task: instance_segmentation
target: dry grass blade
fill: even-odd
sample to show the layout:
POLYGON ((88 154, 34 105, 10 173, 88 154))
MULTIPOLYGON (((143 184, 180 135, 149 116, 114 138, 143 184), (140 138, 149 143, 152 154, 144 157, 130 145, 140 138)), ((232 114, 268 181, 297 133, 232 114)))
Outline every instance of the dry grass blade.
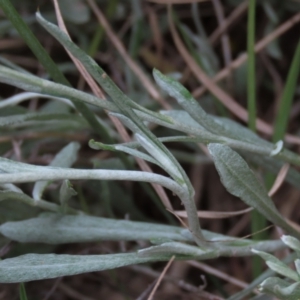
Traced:
POLYGON ((24 41, 23 41, 20 39, 1 39, 0 50, 10 49, 14 48, 18 48, 24 46, 24 41))
POLYGON ((150 7, 147 7, 149 22, 150 27, 152 31, 154 44, 156 48, 158 57, 161 58, 162 56, 163 47, 163 43, 164 43, 162 34, 161 30, 159 26, 159 18, 157 14, 154 9, 149 6, 150 7))
POLYGON ((293 227, 299 232, 300 232, 300 225, 288 219, 286 219, 286 222, 293 227))
MULTIPOLYGON (((87 71, 80 61, 75 58, 67 49, 66 51, 72 60, 83 77, 86 80, 94 94, 98 97, 102 99, 106 99, 104 94, 100 88, 96 83, 92 77, 87 71)), ((54 5, 59 28, 68 35, 70 39, 71 39, 69 35, 63 19, 61 13, 59 5, 57 0, 53 0, 54 5)))
MULTIPOLYGON (((199 218, 210 219, 220 219, 229 218, 247 213, 253 210, 253 209, 251 206, 250 208, 244 209, 245 210, 226 212, 208 211, 198 211, 197 214, 199 218)), ((186 211, 174 211, 175 214, 180 217, 186 218, 187 216, 187 215, 186 211)))
POLYGON ((164 276, 171 265, 175 258, 175 256, 172 256, 171 258, 165 267, 163 271, 157 281, 152 291, 147 300, 152 300, 156 291, 158 288, 164 276))
POLYGON ((175 211, 168 209, 167 210, 176 217, 183 227, 187 229, 189 228, 187 224, 185 224, 185 223, 179 216, 175 211))
MULTIPOLYGON (((226 68, 228 66, 229 66, 232 60, 231 50, 230 46, 230 42, 228 34, 226 31, 223 31, 222 33, 221 40, 223 55, 224 60, 226 68)), ((223 28, 225 23, 224 16, 224 12, 222 4, 220 1, 221 0, 212 0, 213 5, 215 9, 216 16, 219 24, 219 27, 223 28)))
MULTIPOLYGON (((67 51, 69 55, 72 59, 77 67, 80 71, 84 79, 87 81, 95 95, 101 98, 101 92, 105 100, 104 95, 94 80, 89 73, 88 73, 83 65, 67 51)), ((125 128, 118 118, 109 115, 109 117, 112 121, 124 142, 128 142, 132 140, 131 139, 125 128)), ((168 197, 164 189, 160 185, 152 184, 153 187, 159 196, 162 202, 167 209, 173 210, 172 206, 168 197)), ((59 7, 57 0, 53 0, 55 6, 55 10, 57 15, 59 26, 67 35, 68 33, 64 23, 59 7)), ((149 165, 144 161, 140 159, 136 158, 137 163, 143 171, 149 172, 153 172, 149 165)))
POLYGON ((224 32, 228 30, 247 10, 248 5, 248 1, 246 1, 237 6, 235 10, 234 9, 230 15, 229 15, 227 19, 225 19, 221 26, 220 26, 213 32, 209 38, 211 45, 215 45, 224 32))
MULTIPOLYGON (((240 105, 229 95, 216 85, 214 81, 208 77, 205 73, 200 67, 189 53, 181 40, 178 33, 175 28, 171 13, 171 6, 168 6, 168 15, 169 25, 171 30, 172 36, 178 50, 196 78, 214 95, 236 116, 245 122, 249 121, 248 120, 248 113, 246 109, 240 105)), ((260 119, 256 120, 257 129, 261 132, 270 135, 273 133, 273 128, 268 124, 260 119)), ((291 143, 300 144, 300 138, 290 135, 286 135, 285 140, 291 143)), ((300 13, 299 18, 300 20, 300 13)))
MULTIPOLYGON (((286 32, 299 22, 300 22, 300 13, 298 13, 295 15, 276 29, 271 33, 256 43, 255 48, 255 52, 257 53, 264 49, 264 48, 277 38, 286 32)), ((227 76, 235 69, 242 65, 243 63, 247 61, 248 57, 249 56, 245 53, 244 53, 236 59, 227 67, 220 71, 212 80, 215 84, 216 83, 223 79, 227 76)), ((203 86, 193 91, 193 96, 195 97, 199 97, 204 94, 205 90, 209 90, 208 87, 203 86)))
MULTIPOLYGON (((142 294, 137 298, 134 300, 146 300, 148 296, 151 292, 155 285, 157 281, 157 279, 156 279, 145 289, 147 290, 144 290, 142 294)), ((157 277, 159 277, 158 275, 157 277)))
POLYGON ((268 194, 270 197, 274 195, 278 190, 283 183, 285 179, 287 174, 290 167, 290 165, 288 164, 284 164, 280 170, 273 185, 268 194))
POLYGON ((97 5, 94 0, 87 0, 87 1, 97 18, 99 22, 103 27, 108 36, 112 43, 118 51, 126 63, 133 72, 142 83, 145 88, 152 97, 161 104, 164 109, 170 109, 171 107, 162 97, 159 92, 155 86, 151 81, 144 73, 140 67, 136 64, 128 54, 124 46, 118 37, 114 32, 106 19, 104 15, 97 5))

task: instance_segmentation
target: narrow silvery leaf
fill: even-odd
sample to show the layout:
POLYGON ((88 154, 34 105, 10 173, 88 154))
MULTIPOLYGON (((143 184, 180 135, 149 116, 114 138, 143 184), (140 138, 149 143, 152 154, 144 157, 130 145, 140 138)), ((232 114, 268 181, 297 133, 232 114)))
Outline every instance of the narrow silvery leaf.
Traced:
POLYGON ((104 144, 100 142, 96 142, 95 140, 91 139, 89 142, 89 147, 95 150, 100 150, 115 151, 115 147, 114 145, 110 145, 104 144))
POLYGON ((182 176, 177 164, 174 164, 174 160, 170 159, 169 150, 167 153, 160 147, 151 139, 146 135, 144 135, 143 131, 131 120, 127 117, 123 115, 114 113, 113 115, 118 117, 129 129, 135 133, 135 137, 142 146, 153 158, 159 162, 160 166, 176 180, 179 180, 180 183, 184 183, 185 181, 182 176))
POLYGON ((24 243, 38 243, 59 244, 68 243, 91 242, 101 241, 105 240, 110 241, 117 241, 124 240, 128 241, 162 239, 182 241, 192 241, 192 236, 187 236, 182 234, 182 228, 173 226, 162 225, 124 220, 117 220, 81 215, 68 215, 49 213, 45 213, 38 217, 22 221, 5 223, 0 226, 0 233, 12 240, 24 243))
POLYGON ((210 116, 214 119, 214 121, 223 127, 227 132, 231 132, 238 140, 246 142, 253 143, 260 145, 260 146, 273 147, 273 144, 261 138, 256 134, 254 132, 238 123, 233 120, 227 118, 214 116, 210 116))
POLYGON ((221 178, 222 183, 230 193, 242 199, 246 203, 256 209, 270 221, 286 230, 295 236, 300 237, 300 233, 298 232, 286 222, 277 210, 274 204, 268 195, 266 190, 258 180, 243 158, 229 147, 221 144, 209 144, 208 149, 214 161, 217 170, 221 178))
POLYGON ((122 114, 130 120, 143 134, 165 153, 177 168, 181 176, 178 178, 184 178, 184 182, 188 189, 190 197, 195 193, 189 180, 184 171, 173 155, 168 150, 144 124, 132 108, 136 106, 134 102, 124 94, 112 80, 94 60, 72 42, 67 35, 56 26, 45 20, 38 12, 36 16, 39 23, 50 33, 83 64, 86 69, 108 94, 116 105, 122 114))
POLYGON ((121 151, 136 157, 140 158, 144 160, 160 166, 162 167, 158 162, 158 161, 154 159, 150 156, 142 152, 132 148, 121 145, 116 145, 115 148, 116 150, 121 151))
POLYGON ((287 246, 295 251, 299 251, 300 253, 300 241, 297 239, 291 236, 283 235, 281 238, 281 239, 287 246))
POLYGON ((55 97, 41 94, 38 93, 24 92, 15 95, 6 99, 3 99, 0 104, 0 108, 3 108, 9 106, 16 105, 24 101, 34 98, 34 97, 39 98, 44 98, 56 100, 60 101, 74 108, 74 106, 72 102, 68 99, 59 97, 55 97))
POLYGON ((262 257, 266 262, 266 263, 269 267, 271 269, 279 274, 289 278, 296 281, 300 279, 297 273, 291 269, 284 263, 280 260, 278 259, 274 256, 270 254, 265 252, 259 251, 252 249, 252 252, 262 257))
POLYGON ((287 266, 283 264, 276 263, 269 261, 266 262, 266 263, 270 269, 283 276, 291 279, 297 281, 299 281, 300 279, 299 274, 294 271, 287 266))
POLYGON ((11 200, 15 199, 16 200, 23 202, 27 204, 32 205, 34 204, 34 199, 33 199, 25 194, 23 193, 12 191, 7 190, 5 191, 0 191, 0 201, 11 200))
POLYGON ((160 149, 154 144, 153 144, 151 140, 141 134, 135 134, 136 139, 137 139, 146 151, 157 160, 164 169, 174 178, 178 180, 178 178, 181 182, 185 182, 181 175, 176 165, 174 165, 173 161, 171 161, 168 155, 167 155, 160 149))
POLYGON ((283 147, 284 145, 282 140, 278 141, 275 145, 275 148, 271 151, 270 156, 275 156, 279 154, 283 149, 283 147))
POLYGON ((73 196, 77 195, 77 192, 73 189, 72 185, 69 180, 64 180, 61 186, 59 193, 59 199, 64 212, 66 207, 68 204, 69 199, 73 196))
POLYGON ((300 279, 300 259, 296 259, 295 262, 295 267, 299 277, 300 279))
POLYGON ((212 117, 211 117, 204 111, 196 100, 192 96, 188 90, 184 87, 177 81, 164 75, 160 72, 154 68, 153 75, 157 84, 165 91, 171 96, 175 98, 178 102, 190 115, 193 119, 208 130, 216 134, 228 136, 231 136, 230 132, 225 131, 222 126, 215 122, 212 117))
POLYGON ((79 100, 89 104, 97 106, 112 111, 118 111, 117 107, 112 103, 108 101, 102 100, 94 96, 72 88, 40 78, 31 74, 24 74, 8 68, 0 66, 0 82, 20 88, 27 91, 41 93, 52 96, 73 99, 79 100))
POLYGON ((37 172, 42 170, 46 170, 44 166, 37 166, 20 162, 19 162, 4 158, 5 157, 0 157, 0 169, 2 172, 3 173, 11 173, 30 172, 37 172))
MULTIPOLYGON (((38 204, 34 199, 23 193, 6 190, 7 191, 0 191, 0 201, 19 201, 31 206, 36 206, 40 208, 45 209, 48 211, 55 211, 55 212, 59 210, 59 206, 57 204, 49 202, 42 200, 38 200, 38 204)), ((73 210, 70 211, 74 212, 73 210)))
POLYGON ((44 279, 54 278, 104 270, 113 269, 124 266, 155 261, 164 260, 169 258, 165 256, 145 257, 138 257, 136 253, 125 253, 123 254, 93 255, 68 255, 46 254, 28 254, 13 258, 11 258, 0 261, 0 283, 6 283, 25 282, 44 279))
POLYGON ((93 141, 95 140, 90 140, 89 142, 89 146, 93 149, 98 150, 119 151, 135 156, 144 160, 150 162, 154 164, 158 164, 159 165, 157 161, 148 155, 142 152, 135 149, 136 148, 140 145, 137 142, 135 147, 129 147, 131 146, 129 145, 133 143, 128 143, 119 145, 107 145, 99 142, 93 141))
POLYGON ((270 294, 275 296, 279 299, 284 300, 296 300, 300 299, 300 282, 298 282, 291 284, 284 280, 276 277, 270 277, 262 282, 260 285, 259 290, 262 292, 270 294))
POLYGON ((200 130, 206 130, 206 129, 193 119, 186 111, 182 110, 161 110, 160 113, 167 116, 172 117, 172 119, 179 120, 186 126, 189 126, 193 128, 197 128, 200 130))
POLYGON ((160 254, 167 255, 173 255, 178 254, 185 255, 193 257, 197 257, 199 259, 206 259, 213 258, 217 256, 217 251, 213 250, 209 250, 205 251, 202 250, 198 247, 193 246, 182 243, 176 242, 167 242, 162 244, 144 249, 139 250, 138 252, 138 256, 141 257, 151 257, 154 255, 160 254))
POLYGON ((73 115, 64 113, 25 113, 27 114, 16 115, 1 117, 0 118, 0 127, 6 127, 11 126, 15 127, 28 124, 34 124, 34 121, 51 121, 64 120, 73 121, 71 120, 77 121, 81 121, 81 119, 79 119, 73 115))
POLYGON ((5 191, 10 191, 18 193, 23 193, 23 192, 20 188, 15 185, 8 183, 2 183, 4 184, 0 184, 0 189, 7 190, 5 191))
MULTIPOLYGON (((77 159, 77 154, 80 148, 80 144, 76 142, 71 142, 66 146, 59 152, 56 155, 50 164, 50 166, 55 167, 70 167, 77 159)), ((33 198, 36 200, 40 200, 44 191, 46 188, 51 182, 52 181, 39 181, 35 183, 33 190, 33 198)))

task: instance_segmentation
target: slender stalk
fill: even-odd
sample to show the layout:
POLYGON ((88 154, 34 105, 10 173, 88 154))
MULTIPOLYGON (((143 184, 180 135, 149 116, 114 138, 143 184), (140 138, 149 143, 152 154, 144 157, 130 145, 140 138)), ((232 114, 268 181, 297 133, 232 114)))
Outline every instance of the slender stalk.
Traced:
POLYGON ((177 195, 181 196, 182 192, 182 187, 174 181, 164 176, 146 172, 135 171, 98 170, 69 169, 60 168, 37 167, 34 171, 29 171, 13 173, 4 173, 0 174, 0 183, 19 183, 40 181, 49 180, 63 180, 67 179, 72 180, 125 180, 136 181, 141 182, 141 181, 160 184, 165 187, 169 189, 177 195))

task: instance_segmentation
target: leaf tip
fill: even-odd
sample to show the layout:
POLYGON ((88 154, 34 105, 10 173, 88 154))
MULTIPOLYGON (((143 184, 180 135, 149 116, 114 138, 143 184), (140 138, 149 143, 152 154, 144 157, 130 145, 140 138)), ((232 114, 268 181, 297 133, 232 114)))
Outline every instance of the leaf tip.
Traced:
POLYGON ((281 152, 283 148, 284 143, 282 142, 284 141, 280 140, 275 144, 275 148, 271 151, 270 156, 275 156, 281 152))

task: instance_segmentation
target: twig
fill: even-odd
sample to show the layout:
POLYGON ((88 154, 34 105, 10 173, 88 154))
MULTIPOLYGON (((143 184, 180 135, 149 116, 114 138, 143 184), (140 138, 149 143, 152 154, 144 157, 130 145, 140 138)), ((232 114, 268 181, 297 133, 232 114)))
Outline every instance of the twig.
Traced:
POLYGON ((157 281, 152 291, 147 300, 152 300, 154 295, 160 284, 163 278, 173 261, 174 261, 175 257, 176 256, 172 256, 171 258, 165 267, 163 271, 157 281))
POLYGON ((247 0, 243 2, 234 10, 232 12, 227 19, 225 19, 221 26, 220 26, 213 32, 209 38, 210 43, 214 46, 225 31, 229 30, 229 29, 234 23, 236 21, 247 11, 248 4, 248 0, 247 0))

